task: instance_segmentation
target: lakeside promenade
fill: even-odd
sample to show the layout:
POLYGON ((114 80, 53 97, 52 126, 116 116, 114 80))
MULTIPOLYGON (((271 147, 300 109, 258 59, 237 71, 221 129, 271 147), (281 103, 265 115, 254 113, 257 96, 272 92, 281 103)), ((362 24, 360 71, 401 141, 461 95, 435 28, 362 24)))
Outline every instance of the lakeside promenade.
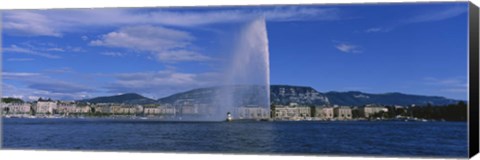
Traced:
MULTIPOLYGON (((409 106, 369 104, 361 106, 346 106, 332 105, 310 106, 293 103, 286 105, 273 104, 269 107, 251 105, 235 107, 232 113, 234 120, 263 120, 286 121, 350 121, 373 120, 391 120, 414 121, 426 121, 430 120, 441 121, 466 121, 466 105, 463 101, 459 103, 445 106, 409 106)), ((66 102, 49 100, 40 100, 32 102, 10 103, 0 102, 0 106, 2 117, 7 118, 99 118, 147 119, 166 120, 212 120, 227 119, 227 114, 214 110, 214 106, 208 104, 194 103, 152 104, 142 104, 96 103, 66 102)))

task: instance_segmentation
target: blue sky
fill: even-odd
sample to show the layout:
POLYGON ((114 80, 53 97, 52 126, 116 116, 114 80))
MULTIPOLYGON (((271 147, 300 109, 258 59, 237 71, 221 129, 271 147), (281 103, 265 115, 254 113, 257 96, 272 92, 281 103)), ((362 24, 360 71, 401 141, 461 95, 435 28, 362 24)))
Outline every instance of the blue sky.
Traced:
POLYGON ((2 15, 2 77, 3 96, 18 97, 26 100, 47 97, 67 100, 134 92, 153 98, 158 98, 194 88, 218 85, 219 73, 225 66, 225 60, 231 53, 240 30, 250 21, 259 17, 266 17, 270 56, 270 80, 272 84, 282 84, 312 86, 320 92, 353 90, 374 93, 397 92, 414 94, 443 96, 458 99, 467 99, 467 3, 451 3, 383 4, 355 5, 283 6, 194 8, 71 9, 65 10, 26 10, 4 11, 2 15))

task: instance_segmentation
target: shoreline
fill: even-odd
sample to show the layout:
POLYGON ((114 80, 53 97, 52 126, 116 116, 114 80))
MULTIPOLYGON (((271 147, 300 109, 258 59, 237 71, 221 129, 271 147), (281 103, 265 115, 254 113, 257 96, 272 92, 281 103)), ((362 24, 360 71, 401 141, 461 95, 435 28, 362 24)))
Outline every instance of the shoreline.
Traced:
MULTIPOLYGON (((175 122, 226 122, 228 121, 205 120, 198 119, 192 118, 185 118, 187 119, 177 118, 152 117, 144 116, 120 116, 122 115, 116 116, 59 116, 55 115, 51 116, 41 115, 43 116, 19 115, 14 116, 6 115, 2 115, 1 118, 4 119, 74 119, 97 120, 143 120, 152 121, 175 122)), ((234 119, 229 122, 374 122, 387 121, 393 122, 391 121, 402 122, 466 122, 464 121, 453 121, 441 120, 429 119, 413 118, 409 117, 407 118, 403 118, 381 119, 367 119, 365 118, 351 119, 293 119, 234 119)))

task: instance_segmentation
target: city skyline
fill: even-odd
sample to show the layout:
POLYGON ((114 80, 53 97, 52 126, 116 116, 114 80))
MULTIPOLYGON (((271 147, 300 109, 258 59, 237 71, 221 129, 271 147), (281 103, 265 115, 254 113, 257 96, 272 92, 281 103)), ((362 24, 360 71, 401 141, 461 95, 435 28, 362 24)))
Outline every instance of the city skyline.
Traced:
POLYGON ((364 5, 275 6, 246 7, 146 8, 36 10, 21 10, 3 11, 2 45, 3 59, 2 84, 3 96, 36 99, 43 97, 58 99, 79 99, 116 94, 135 92, 151 98, 158 98, 200 87, 206 87, 218 84, 219 71, 232 50, 238 32, 250 20, 265 16, 270 50, 270 84, 281 84, 310 86, 321 92, 355 90, 372 93, 400 92, 409 94, 430 95, 466 100, 468 88, 467 79, 467 3, 454 3, 436 3, 364 5))

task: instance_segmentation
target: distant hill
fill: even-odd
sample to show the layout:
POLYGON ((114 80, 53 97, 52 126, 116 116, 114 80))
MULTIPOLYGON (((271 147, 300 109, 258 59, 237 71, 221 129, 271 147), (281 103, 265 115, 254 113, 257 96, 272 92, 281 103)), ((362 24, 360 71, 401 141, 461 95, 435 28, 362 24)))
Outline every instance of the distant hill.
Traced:
POLYGON ((135 104, 149 104, 156 103, 156 101, 152 99, 144 97, 144 96, 134 93, 126 93, 126 94, 111 96, 98 97, 90 99, 82 100, 81 101, 81 102, 100 103, 116 103, 135 104))
POLYGON ((24 101, 22 99, 16 98, 12 98, 8 97, 6 98, 1 98, 1 102, 8 103, 21 103, 24 101))
POLYGON ((174 103, 178 100, 183 99, 189 99, 199 103, 209 103, 217 101, 218 96, 222 97, 223 95, 228 94, 242 95, 243 99, 233 99, 232 102, 234 104, 259 104, 258 100, 263 96, 266 100, 267 98, 267 91, 265 87, 257 86, 237 85, 232 86, 212 87, 195 89, 188 91, 179 93, 166 97, 158 99, 158 103, 174 103))
POLYGON ((195 99, 200 102, 210 102, 214 97, 219 88, 217 87, 211 87, 209 88, 200 88, 191 90, 184 92, 178 93, 162 98, 158 99, 157 102, 162 103, 173 103, 180 99, 195 99))
MULTIPOLYGON (((273 104, 281 104, 285 105, 291 103, 295 103, 303 105, 323 105, 327 104, 334 105, 338 105, 359 106, 367 104, 398 105, 410 105, 414 104, 420 106, 429 104, 436 105, 442 105, 453 104, 460 101, 437 96, 414 95, 399 93, 370 94, 357 91, 339 92, 327 92, 325 93, 319 92, 311 87, 305 86, 277 85, 270 85, 270 102, 273 104)), ((178 100, 182 100, 186 99, 193 100, 198 103, 206 103, 214 101, 217 95, 221 95, 226 89, 236 94, 243 94, 245 99, 237 100, 233 103, 251 104, 255 104, 254 100, 258 99, 258 97, 265 96, 255 92, 259 88, 255 88, 243 86, 229 86, 227 87, 216 87, 200 88, 178 93, 156 100, 150 99, 135 93, 130 93, 121 95, 92 98, 94 99, 83 100, 84 102, 99 103, 116 103, 139 104, 166 103, 174 103, 178 100)))
MULTIPOLYGON (((373 94, 355 91, 343 92, 327 92, 325 93, 319 92, 311 87, 305 86, 277 85, 270 85, 270 100, 272 104, 281 104, 285 105, 291 103, 295 103, 303 105, 326 105, 324 104, 338 105, 359 106, 367 104, 399 105, 427 105, 425 104, 440 105, 453 104, 459 101, 437 96, 409 95, 411 94, 395 93, 373 94)), ((164 98, 160 98, 158 101, 162 103, 172 103, 179 99, 193 99, 208 102, 218 91, 219 87, 212 87, 210 88, 201 88, 175 94, 164 98)), ((237 90, 243 91, 242 89, 237 87, 237 90)))
POLYGON ((396 93, 372 94, 357 91, 339 92, 331 92, 321 93, 310 87, 299 86, 279 85, 271 85, 271 102, 274 104, 287 104, 292 102, 295 103, 307 105, 317 105, 330 104, 354 106, 359 106, 367 104, 399 105, 410 105, 414 104, 419 105, 425 105, 429 103, 433 105, 443 105, 457 103, 457 100, 449 99, 443 97, 435 96, 409 95, 410 94, 396 93))
POLYGON ((295 103, 305 105, 318 105, 329 104, 330 102, 328 98, 325 94, 321 93, 310 87, 302 86, 279 85, 271 85, 270 88, 270 99, 272 104, 279 104, 286 105, 290 103, 295 103))
POLYGON ((411 104, 420 105, 425 105, 429 104, 436 105, 444 105, 456 103, 459 101, 455 100, 437 96, 430 96, 414 95, 399 93, 372 94, 355 91, 350 91, 348 92, 330 92, 324 93, 328 98, 332 104, 345 105, 357 106, 362 105, 376 103, 374 104, 393 105, 413 105, 411 104))

